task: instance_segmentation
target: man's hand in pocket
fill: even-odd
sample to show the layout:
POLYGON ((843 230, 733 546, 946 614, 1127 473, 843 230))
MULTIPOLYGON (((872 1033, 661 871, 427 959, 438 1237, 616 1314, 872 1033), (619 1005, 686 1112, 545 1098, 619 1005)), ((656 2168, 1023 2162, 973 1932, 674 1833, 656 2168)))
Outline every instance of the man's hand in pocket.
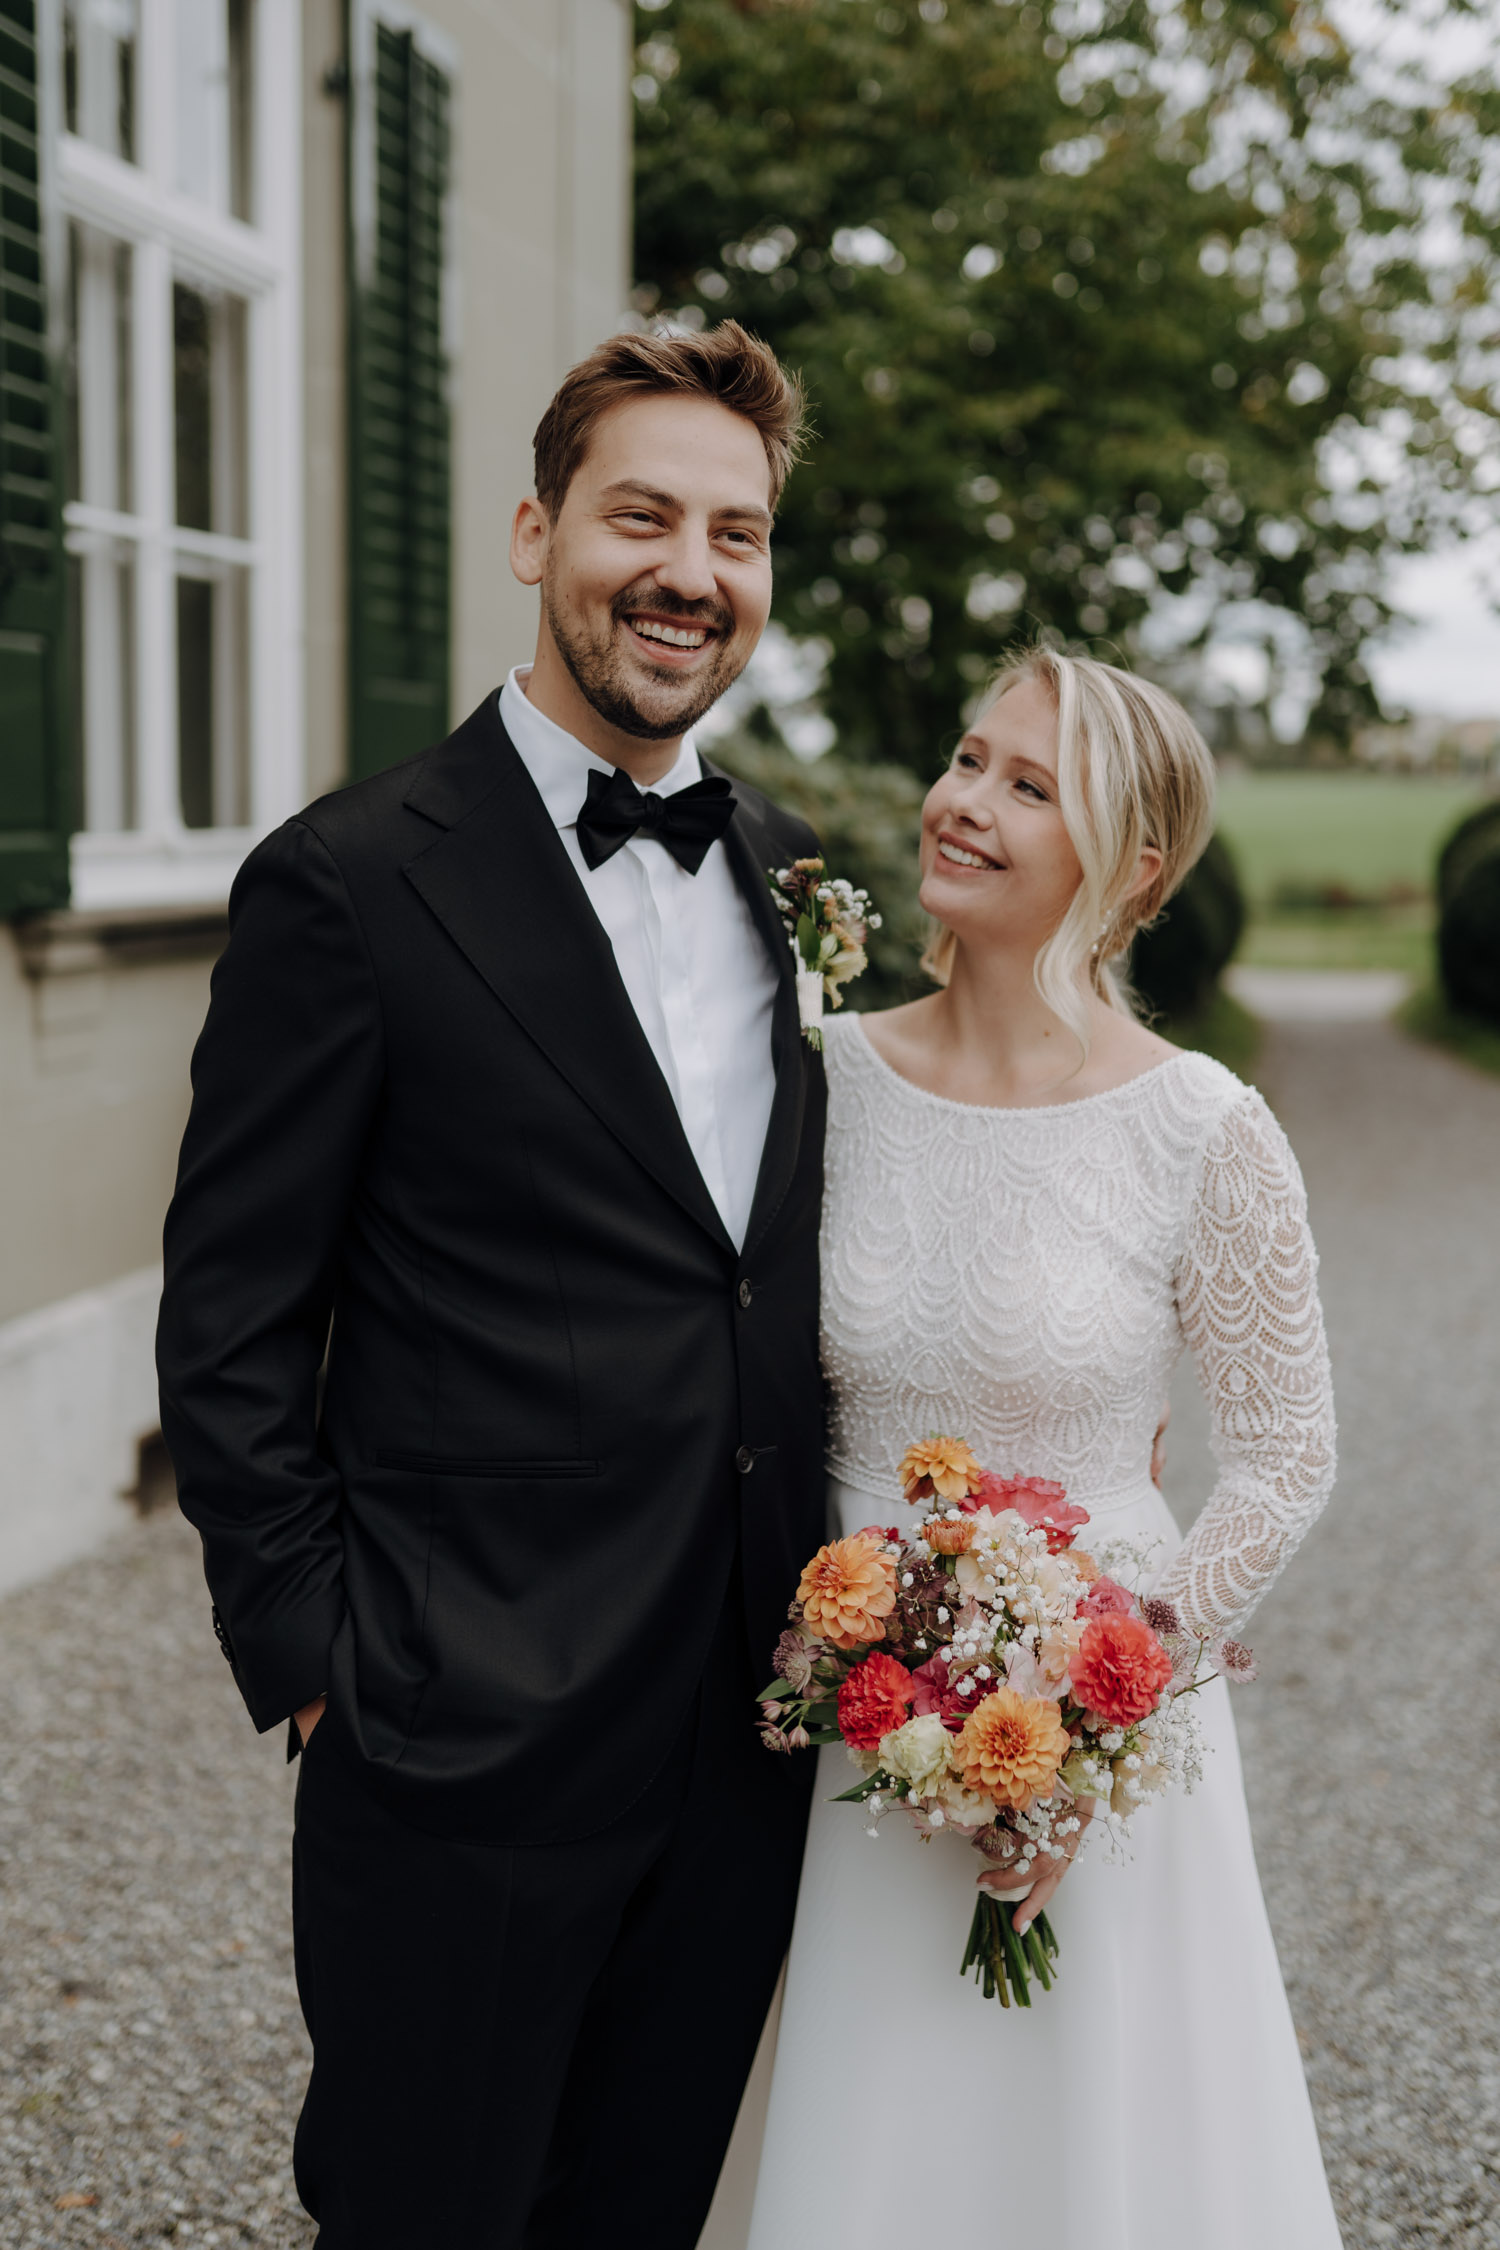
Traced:
POLYGON ((302 1746, 305 1750, 315 1728, 325 1711, 327 1700, 325 1693, 296 1712, 295 1720, 302 1746))

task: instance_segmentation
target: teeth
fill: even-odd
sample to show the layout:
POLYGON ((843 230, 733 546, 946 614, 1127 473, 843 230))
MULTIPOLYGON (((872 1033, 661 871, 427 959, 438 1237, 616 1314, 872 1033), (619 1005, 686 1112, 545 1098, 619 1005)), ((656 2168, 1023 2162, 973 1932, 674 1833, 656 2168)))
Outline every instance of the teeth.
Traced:
POLYGON ((677 628, 648 621, 633 620, 634 631, 643 637, 659 640, 670 646, 692 649, 702 647, 708 637, 706 631, 700 628, 677 628))
POLYGON ((964 865, 982 868, 994 867, 996 863, 982 856, 967 852, 943 840, 938 847, 940 854, 951 861, 964 865))

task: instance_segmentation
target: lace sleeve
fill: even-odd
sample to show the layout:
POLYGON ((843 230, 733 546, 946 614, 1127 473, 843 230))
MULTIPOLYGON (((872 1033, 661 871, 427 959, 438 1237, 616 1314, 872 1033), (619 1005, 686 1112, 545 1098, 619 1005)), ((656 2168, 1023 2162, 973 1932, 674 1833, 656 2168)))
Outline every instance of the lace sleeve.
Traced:
POLYGON ((1242 1622, 1272 1583, 1326 1502, 1335 1474, 1335 1421, 1328 1357, 1301 1176, 1286 1138, 1258 1095, 1238 1101, 1214 1130, 1195 1197, 1178 1288, 1179 1318, 1211 1410, 1214 1454, 1221 1470, 1214 1492, 1157 1587, 1199 1631, 1222 1632, 1242 1622))

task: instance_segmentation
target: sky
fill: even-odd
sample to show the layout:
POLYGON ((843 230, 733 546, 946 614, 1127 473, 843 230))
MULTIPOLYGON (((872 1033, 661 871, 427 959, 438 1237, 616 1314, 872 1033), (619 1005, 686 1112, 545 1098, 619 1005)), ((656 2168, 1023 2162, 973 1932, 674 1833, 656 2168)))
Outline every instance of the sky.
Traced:
MULTIPOLYGON (((1368 646, 1365 653, 1383 703, 1417 712, 1440 712, 1453 718, 1500 716, 1500 614, 1484 599, 1485 580, 1500 595, 1500 533, 1467 548, 1406 559, 1391 570, 1390 591, 1396 606, 1418 620, 1414 628, 1368 646)), ((1351 43, 1379 42, 1394 57, 1426 60, 1436 75, 1456 78, 1481 67, 1500 27, 1500 0, 1476 0, 1469 9, 1456 9, 1442 0, 1407 0, 1395 11, 1376 0, 1331 0, 1329 12, 1351 43)))
POLYGON ((1393 568, 1390 584, 1395 605, 1419 620, 1413 629, 1386 642, 1372 644, 1365 653, 1383 704, 1416 712, 1439 712, 1454 718, 1500 717, 1500 615, 1483 597, 1484 564, 1492 586, 1500 579, 1500 537, 1475 545, 1475 550, 1409 558, 1393 568))

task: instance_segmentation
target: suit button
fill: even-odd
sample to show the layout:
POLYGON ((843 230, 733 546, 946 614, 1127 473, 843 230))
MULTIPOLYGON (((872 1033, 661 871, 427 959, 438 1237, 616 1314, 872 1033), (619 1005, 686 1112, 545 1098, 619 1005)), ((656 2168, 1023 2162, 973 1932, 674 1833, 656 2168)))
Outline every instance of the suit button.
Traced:
POLYGON ((739 1306, 743 1309, 748 1309, 752 1303, 753 1295, 753 1289, 750 1281, 747 1277, 739 1282, 737 1294, 739 1306))
POLYGON ((735 1465, 738 1472, 742 1475, 748 1475, 754 1467, 755 1455, 752 1449, 743 1445, 737 1450, 735 1457, 735 1465))

